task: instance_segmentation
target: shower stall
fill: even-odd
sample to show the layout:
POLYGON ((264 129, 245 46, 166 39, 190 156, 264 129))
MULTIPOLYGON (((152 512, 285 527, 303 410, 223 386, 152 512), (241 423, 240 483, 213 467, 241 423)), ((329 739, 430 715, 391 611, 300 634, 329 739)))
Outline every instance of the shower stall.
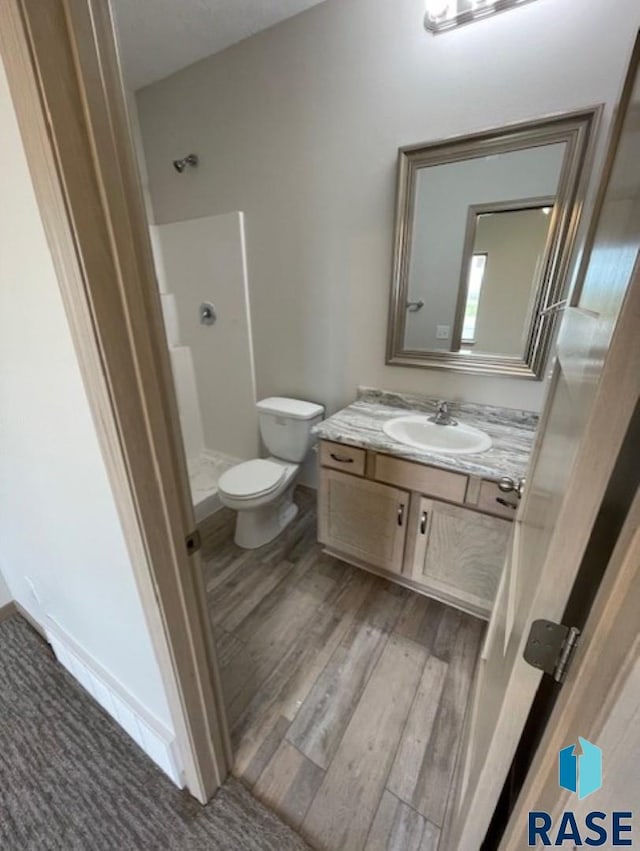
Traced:
POLYGON ((150 230, 178 405, 181 428, 196 518, 200 522, 221 507, 216 485, 222 472, 241 461, 259 456, 255 380, 244 234, 243 214, 237 212, 151 226, 150 230))

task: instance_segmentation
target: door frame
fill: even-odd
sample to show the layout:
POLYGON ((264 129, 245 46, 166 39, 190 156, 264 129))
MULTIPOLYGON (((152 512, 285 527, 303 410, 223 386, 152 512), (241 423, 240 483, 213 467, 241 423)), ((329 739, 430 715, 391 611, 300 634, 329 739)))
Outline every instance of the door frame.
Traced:
POLYGON ((142 604, 167 694, 187 789, 204 804, 224 781, 231 764, 231 748, 199 557, 187 552, 186 538, 195 525, 149 235, 129 126, 109 4, 99 0, 4 0, 0 47, 36 195, 93 419, 117 506, 142 604))

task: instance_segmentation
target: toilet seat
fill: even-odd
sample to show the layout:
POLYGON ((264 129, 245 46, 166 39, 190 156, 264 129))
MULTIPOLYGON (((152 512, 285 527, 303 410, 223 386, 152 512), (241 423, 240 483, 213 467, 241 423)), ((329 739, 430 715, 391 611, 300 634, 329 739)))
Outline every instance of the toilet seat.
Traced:
POLYGON ((254 459, 237 465, 228 470, 221 475, 218 482, 219 492, 237 500, 249 500, 268 495, 278 488, 286 474, 286 467, 266 459, 254 459))

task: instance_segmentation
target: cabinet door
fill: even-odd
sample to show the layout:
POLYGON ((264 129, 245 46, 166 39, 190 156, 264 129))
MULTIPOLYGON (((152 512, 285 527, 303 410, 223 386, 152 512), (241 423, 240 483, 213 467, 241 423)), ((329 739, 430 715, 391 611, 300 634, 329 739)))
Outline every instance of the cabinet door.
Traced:
POLYGON ((321 471, 321 484, 319 498, 319 540, 332 549, 389 571, 401 572, 402 567, 409 494, 405 491, 372 481, 352 476, 325 467, 321 471))
POLYGON ((428 499, 422 498, 419 505, 417 539, 412 567, 412 578, 444 599, 462 603, 464 607, 482 614, 490 614, 506 556, 508 543, 513 524, 509 521, 428 499))

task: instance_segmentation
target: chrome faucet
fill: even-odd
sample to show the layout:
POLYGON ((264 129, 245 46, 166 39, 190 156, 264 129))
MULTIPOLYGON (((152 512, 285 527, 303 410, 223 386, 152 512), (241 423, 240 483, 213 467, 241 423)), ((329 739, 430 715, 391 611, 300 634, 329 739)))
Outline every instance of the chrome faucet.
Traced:
POLYGON ((436 405, 436 412, 434 416, 429 417, 429 421, 437 425, 448 426, 454 426, 458 424, 457 421, 452 418, 449 411, 449 403, 444 400, 439 400, 436 405))

